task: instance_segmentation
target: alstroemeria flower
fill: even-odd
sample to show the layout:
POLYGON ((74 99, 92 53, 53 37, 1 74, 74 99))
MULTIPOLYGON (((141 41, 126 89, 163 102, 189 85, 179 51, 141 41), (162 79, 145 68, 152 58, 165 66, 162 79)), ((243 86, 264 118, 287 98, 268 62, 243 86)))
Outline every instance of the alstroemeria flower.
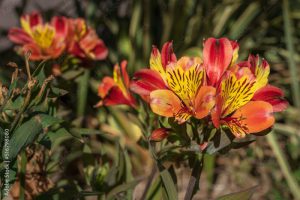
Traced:
POLYGON ((215 88, 208 86, 204 86, 205 81, 204 70, 202 66, 202 60, 197 57, 193 58, 187 57, 183 57, 178 60, 173 52, 172 46, 172 42, 168 42, 163 45, 162 52, 161 54, 156 47, 153 47, 150 59, 150 69, 140 71, 135 74, 131 87, 132 90, 141 96, 149 103, 153 112, 159 115, 167 117, 175 117, 175 119, 178 123, 182 123, 189 119, 192 116, 200 119, 208 115, 211 109, 214 105, 215 88))
POLYGON ((50 24, 48 23, 43 23, 42 16, 38 13, 33 13, 28 15, 23 15, 21 18, 21 28, 14 28, 10 29, 8 36, 10 40, 20 45, 21 45, 21 53, 23 54, 29 51, 31 52, 30 60, 41 60, 59 57, 64 51, 66 46, 65 41, 68 31, 68 25, 66 17, 53 17, 50 24))
POLYGON ((98 36, 95 31, 95 30, 90 27, 88 27, 83 19, 79 18, 75 19, 68 19, 69 24, 68 45, 68 52, 82 59, 101 60, 105 59, 106 58, 108 54, 108 50, 104 43, 98 36))
POLYGON ((275 96, 279 98, 283 95, 277 90, 271 89, 274 95, 268 99, 266 96, 266 92, 270 92, 270 89, 263 89, 268 85, 269 65, 265 60, 259 63, 259 57, 250 56, 247 62, 243 62, 236 65, 227 70, 223 76, 220 85, 219 84, 216 100, 216 106, 212 113, 212 118, 214 125, 218 128, 222 125, 227 126, 236 137, 243 137, 247 134, 260 132, 272 126, 275 121, 273 114, 276 107, 283 108, 283 104, 286 105, 286 101, 282 100, 274 102, 275 96))
POLYGON ((125 104, 130 106, 135 107, 136 105, 135 99, 134 99, 129 90, 129 84, 130 82, 128 74, 126 70, 127 65, 127 61, 122 61, 121 64, 121 68, 117 63, 114 68, 113 78, 111 77, 104 77, 101 83, 98 88, 98 94, 101 99, 97 104, 97 107, 105 105, 106 106, 125 104))

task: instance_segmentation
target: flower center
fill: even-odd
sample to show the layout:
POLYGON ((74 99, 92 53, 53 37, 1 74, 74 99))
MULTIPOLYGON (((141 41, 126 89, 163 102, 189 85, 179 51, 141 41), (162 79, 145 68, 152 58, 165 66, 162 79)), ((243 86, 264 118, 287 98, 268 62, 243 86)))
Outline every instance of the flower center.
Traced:
POLYGON ((47 24, 45 25, 39 25, 35 27, 34 28, 31 34, 31 35, 33 39, 36 43, 37 45, 43 49, 49 48, 53 42, 55 34, 55 29, 47 24))

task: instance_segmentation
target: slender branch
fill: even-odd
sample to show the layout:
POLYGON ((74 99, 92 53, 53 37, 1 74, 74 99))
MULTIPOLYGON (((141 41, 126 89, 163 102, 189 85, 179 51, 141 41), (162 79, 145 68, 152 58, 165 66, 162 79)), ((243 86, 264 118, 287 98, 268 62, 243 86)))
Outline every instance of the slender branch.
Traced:
POLYGON ((28 52, 25 54, 25 65, 28 78, 28 80, 32 80, 31 72, 30 71, 29 58, 31 54, 32 53, 28 52))
POLYGON ((287 160, 285 156, 281 150, 276 137, 275 132, 272 132, 267 135, 267 139, 274 153, 278 163, 281 169, 286 180, 288 185, 291 192, 295 198, 296 199, 300 197, 300 188, 297 182, 291 173, 290 165, 289 167, 287 160))

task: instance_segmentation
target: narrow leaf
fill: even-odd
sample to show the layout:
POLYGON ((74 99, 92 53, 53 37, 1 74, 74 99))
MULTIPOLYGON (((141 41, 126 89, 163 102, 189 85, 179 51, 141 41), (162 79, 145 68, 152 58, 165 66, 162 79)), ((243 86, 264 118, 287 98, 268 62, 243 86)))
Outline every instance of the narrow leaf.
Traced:
POLYGON ((224 196, 217 198, 217 200, 241 200, 241 199, 245 200, 249 200, 254 193, 258 186, 254 186, 254 187, 249 188, 245 190, 239 192, 228 194, 224 196))
MULTIPOLYGON (((31 118, 31 119, 24 123, 15 130, 10 140, 10 142, 8 160, 14 160, 20 151, 33 142, 37 137, 43 131, 43 127, 41 123, 39 118, 35 117, 31 118)), ((1 154, 4 155, 4 149, 1 154)))

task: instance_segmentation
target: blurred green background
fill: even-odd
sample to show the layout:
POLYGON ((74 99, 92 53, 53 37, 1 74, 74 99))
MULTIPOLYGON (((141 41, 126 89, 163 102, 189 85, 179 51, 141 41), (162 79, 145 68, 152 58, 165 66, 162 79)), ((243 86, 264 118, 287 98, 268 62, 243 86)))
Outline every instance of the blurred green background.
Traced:
MULTIPOLYGON (((94 105, 97 101, 95 87, 104 75, 111 75, 113 68, 113 64, 119 62, 123 59, 127 59, 130 74, 139 69, 147 66, 152 44, 160 48, 165 41, 173 40, 174 50, 178 57, 184 55, 201 55, 203 39, 210 37, 227 37, 240 43, 239 60, 247 59, 249 53, 258 54, 269 62, 271 67, 270 83, 283 89, 290 106, 285 112, 276 115, 277 122, 272 133, 265 137, 261 137, 247 148, 231 151, 226 155, 210 157, 200 183, 201 191, 193 199, 209 199, 228 193, 242 190, 255 185, 260 185, 252 199, 299 199, 300 163, 300 93, 299 85, 300 75, 300 0, 255 0, 251 1, 233 0, 214 0, 210 1, 192 0, 94 0, 54 0, 50 1, 42 0, 0 0, 0 72, 1 80, 9 80, 10 72, 5 65, 10 61, 15 62, 22 66, 22 58, 15 53, 13 45, 7 39, 7 32, 10 27, 19 25, 18 20, 21 14, 33 11, 40 11, 46 20, 55 15, 62 15, 70 17, 81 17, 86 19, 90 25, 94 27, 109 49, 109 58, 93 69, 91 81, 91 98, 87 98, 89 105, 94 105)), ((184 187, 188 179, 188 170, 182 166, 177 169, 179 193, 184 191, 184 187)), ((90 106, 86 110, 88 117, 93 116, 94 109, 90 106)), ((72 104, 72 96, 62 100, 68 102, 72 104)), ((98 112, 106 112, 104 108, 98 112)))

